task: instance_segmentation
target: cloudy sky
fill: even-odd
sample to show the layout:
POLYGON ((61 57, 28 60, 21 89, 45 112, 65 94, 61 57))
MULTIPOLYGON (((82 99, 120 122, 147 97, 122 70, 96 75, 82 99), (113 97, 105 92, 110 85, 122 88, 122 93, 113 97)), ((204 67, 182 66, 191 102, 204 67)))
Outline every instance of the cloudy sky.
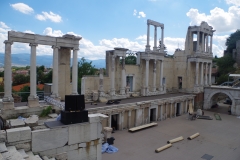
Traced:
MULTIPOLYGON (((100 0, 73 0, 69 1, 63 0, 37 0, 39 1, 27 0, 18 1, 12 0, 0 0, 0 53, 4 53, 4 42, 7 38, 7 31, 12 30, 23 32, 54 36, 61 36, 68 33, 83 37, 80 43, 79 57, 84 57, 88 59, 103 59, 105 56, 105 51, 113 49, 115 47, 123 47, 135 51, 141 51, 145 50, 147 29, 146 20, 151 19, 165 24, 164 34, 165 38, 164 40, 169 54, 173 54, 176 48, 184 49, 184 45, 187 29, 189 25, 199 25, 201 21, 205 21, 215 29, 213 40, 213 51, 214 55, 221 56, 225 47, 225 41, 228 36, 240 28, 240 0, 157 0, 100 0)), ((12 54, 23 53, 30 53, 30 49, 29 44, 14 43, 12 46, 12 54)), ((37 55, 52 55, 52 50, 50 46, 45 46, 39 45, 37 48, 37 55)), ((158 29, 158 40, 160 37, 161 30, 158 29)), ((153 37, 153 28, 151 28, 151 37, 153 37)))

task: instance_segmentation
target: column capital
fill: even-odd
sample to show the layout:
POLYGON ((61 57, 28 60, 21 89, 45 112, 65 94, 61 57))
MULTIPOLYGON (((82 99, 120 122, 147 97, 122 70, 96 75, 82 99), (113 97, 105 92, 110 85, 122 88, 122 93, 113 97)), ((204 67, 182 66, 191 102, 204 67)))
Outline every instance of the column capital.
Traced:
POLYGON ((149 58, 145 58, 146 61, 149 61, 151 59, 149 58))
POLYGON ((11 46, 13 43, 14 42, 7 40, 6 40, 2 43, 8 44, 8 42, 11 46))
POLYGON ((60 49, 60 46, 53 45, 52 48, 53 49, 57 48, 60 49))
POLYGON ((38 46, 38 44, 36 43, 30 43, 29 46, 38 46))
POLYGON ((73 48, 73 51, 77 50, 78 52, 79 48, 73 48))

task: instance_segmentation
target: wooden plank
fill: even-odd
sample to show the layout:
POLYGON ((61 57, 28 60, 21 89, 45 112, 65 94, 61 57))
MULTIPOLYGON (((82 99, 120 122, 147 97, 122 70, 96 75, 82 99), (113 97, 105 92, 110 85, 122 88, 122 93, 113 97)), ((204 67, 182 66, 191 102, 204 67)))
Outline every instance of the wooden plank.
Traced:
POLYGON ((130 128, 129 131, 133 132, 139 130, 153 126, 159 125, 156 123, 150 123, 148 124, 143 125, 136 127, 130 128))

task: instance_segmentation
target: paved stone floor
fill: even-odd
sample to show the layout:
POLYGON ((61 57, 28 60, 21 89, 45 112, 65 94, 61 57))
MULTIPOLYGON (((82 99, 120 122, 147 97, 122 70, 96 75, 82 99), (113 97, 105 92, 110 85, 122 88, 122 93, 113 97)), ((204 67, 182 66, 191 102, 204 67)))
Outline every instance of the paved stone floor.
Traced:
POLYGON ((220 114, 222 121, 215 120, 214 112, 205 111, 205 115, 212 116, 213 120, 206 120, 198 119, 194 121, 187 120, 187 114, 174 118, 163 121, 158 121, 158 126, 150 128, 133 133, 131 133, 126 130, 121 131, 117 131, 111 135, 116 139, 114 144, 119 150, 117 153, 111 154, 104 153, 102 156, 104 160, 205 160, 200 158, 206 154, 213 156, 212 160, 240 160, 240 120, 235 116, 224 114, 220 114), (172 147, 159 153, 155 153, 155 149, 165 145, 168 140, 175 138, 180 136, 184 136, 184 140, 176 143, 174 143, 172 147), (200 136, 192 140, 187 140, 187 137, 197 132, 200 132, 200 136))

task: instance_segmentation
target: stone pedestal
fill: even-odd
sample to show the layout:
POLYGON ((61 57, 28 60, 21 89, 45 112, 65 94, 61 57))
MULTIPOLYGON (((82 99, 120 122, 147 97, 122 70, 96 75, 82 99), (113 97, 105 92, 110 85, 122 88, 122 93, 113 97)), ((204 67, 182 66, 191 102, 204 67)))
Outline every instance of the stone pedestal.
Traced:
POLYGON ((14 102, 2 102, 2 110, 13 110, 14 108, 14 102))
POLYGON ((111 138, 111 134, 113 129, 110 127, 104 127, 103 131, 104 135, 104 138, 105 142, 108 138, 111 138))
POLYGON ((31 107, 29 108, 34 107, 39 107, 40 106, 38 97, 33 99, 34 98, 30 98, 29 96, 28 101, 28 107, 31 107))

